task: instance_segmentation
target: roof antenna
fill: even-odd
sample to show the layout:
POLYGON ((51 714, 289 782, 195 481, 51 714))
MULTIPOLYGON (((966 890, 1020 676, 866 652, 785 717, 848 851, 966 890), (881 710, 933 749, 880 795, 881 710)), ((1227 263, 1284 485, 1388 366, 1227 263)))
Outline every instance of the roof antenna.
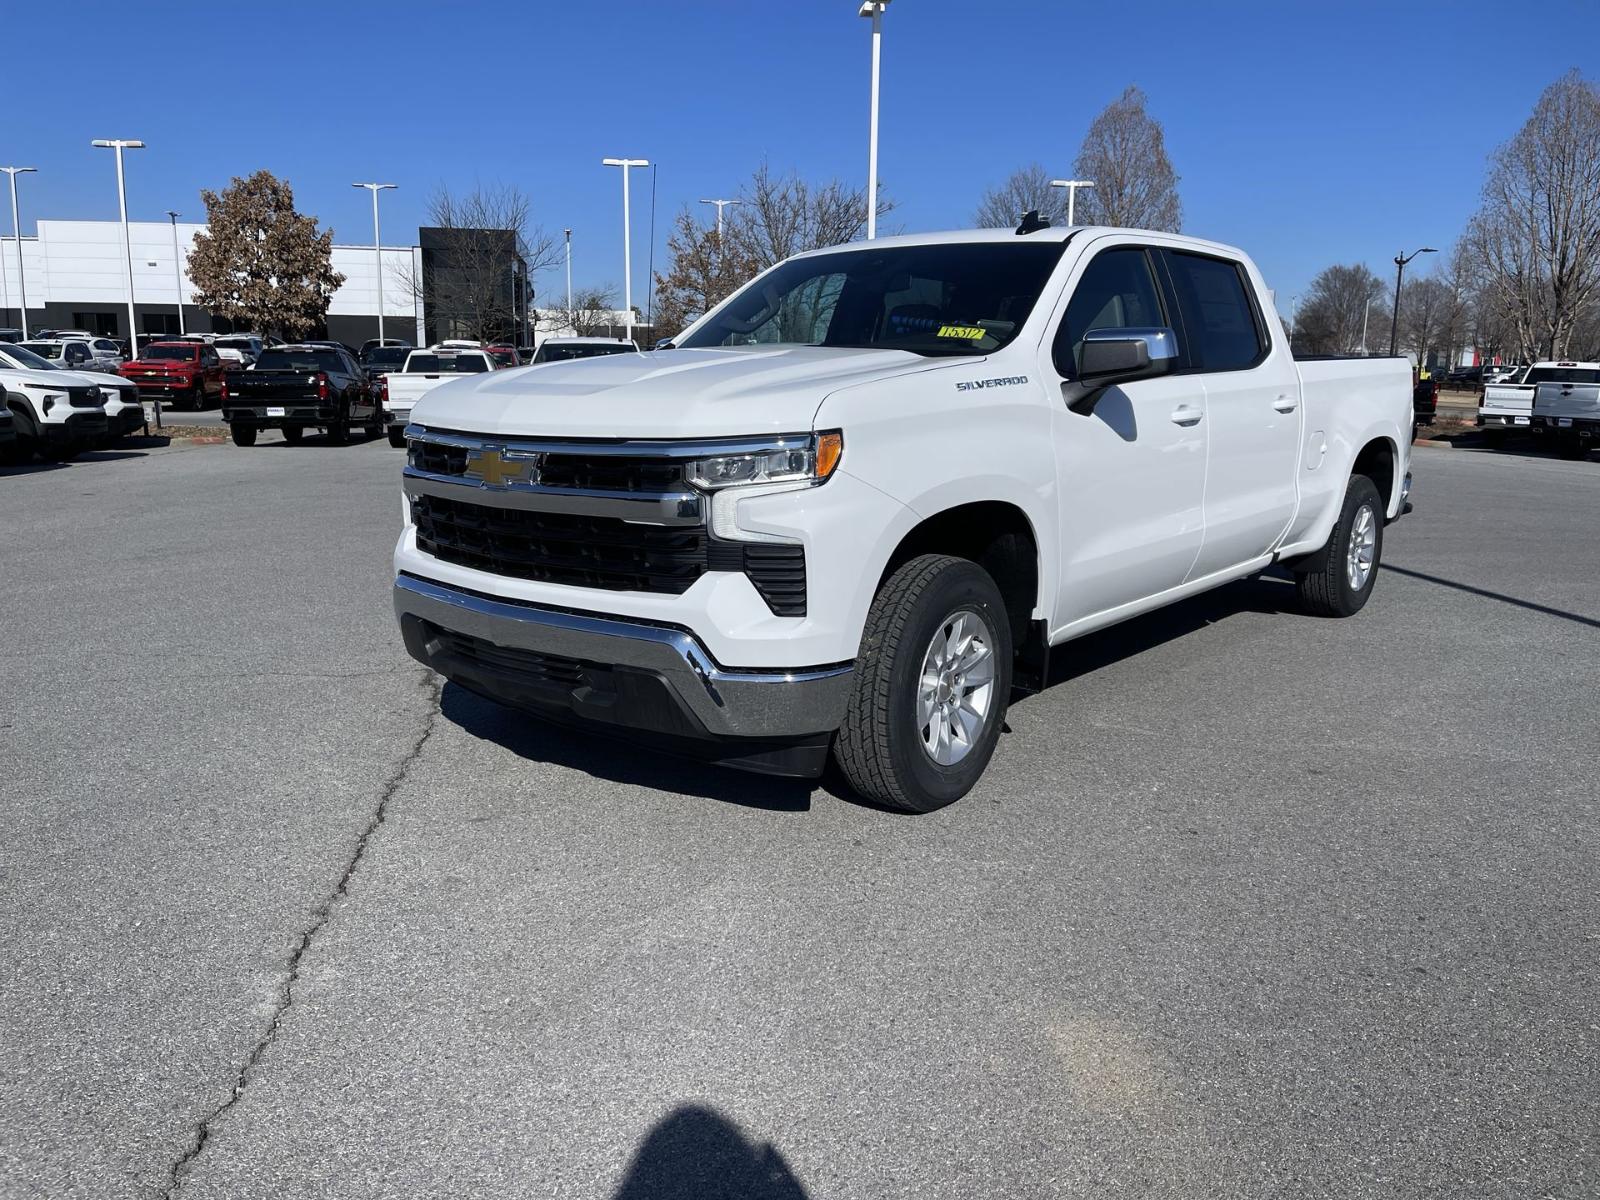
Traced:
POLYGON ((1014 232, 1018 235, 1027 235, 1050 227, 1050 221, 1046 218, 1042 218, 1037 209, 1027 211, 1014 232))

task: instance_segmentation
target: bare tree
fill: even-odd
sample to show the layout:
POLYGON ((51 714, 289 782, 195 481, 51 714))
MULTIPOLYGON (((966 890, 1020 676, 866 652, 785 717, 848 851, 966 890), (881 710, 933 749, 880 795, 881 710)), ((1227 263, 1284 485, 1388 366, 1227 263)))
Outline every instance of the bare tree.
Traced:
POLYGON ((1067 215, 1067 200, 1065 189, 1051 187, 1049 174, 1042 165, 1035 163, 1020 168, 999 186, 986 191, 974 215, 974 224, 980 227, 1002 228, 1016 225, 1027 212, 1035 210, 1053 225, 1065 225, 1067 215))
POLYGON ((1452 343, 1460 324, 1462 307, 1448 281, 1438 276, 1420 276, 1404 281, 1401 298, 1400 347, 1415 353, 1418 364, 1427 363, 1431 351, 1438 351, 1447 364, 1450 360, 1454 349, 1452 343))
POLYGON ((686 205, 674 218, 667 245, 669 259, 666 271, 657 275, 656 336, 672 337, 728 296, 756 272, 739 239, 718 235, 715 225, 701 226, 686 205))
MULTIPOLYGON (((795 174, 776 176, 764 162, 739 193, 741 202, 725 223, 724 232, 731 254, 748 263, 752 272, 763 270, 799 252, 850 242, 861 236, 866 225, 865 188, 850 188, 836 179, 820 184, 809 183, 795 174)), ((877 207, 880 218, 894 208, 893 202, 881 197, 877 207)))
POLYGON ((623 324, 618 317, 615 286, 609 283, 578 289, 573 292, 571 305, 546 308, 540 311, 538 321, 541 331, 552 336, 617 336, 623 324))
POLYGON ((533 223, 530 197, 512 185, 478 186, 458 196, 441 184, 428 199, 428 216, 438 243, 425 259, 422 271, 407 268, 398 273, 403 286, 417 299, 427 298, 429 318, 441 335, 495 341, 514 336, 531 290, 530 279, 557 264, 563 252, 557 240, 533 223))
POLYGON ((1177 191, 1178 177, 1166 153, 1162 126, 1146 113, 1144 92, 1132 85, 1097 117, 1089 128, 1073 169, 1077 178, 1094 181, 1094 188, 1086 191, 1079 202, 1087 223, 1177 232, 1181 224, 1181 205, 1177 191))
POLYGON ((1305 299, 1295 315, 1294 346, 1302 352, 1316 354, 1348 354, 1360 351, 1364 332, 1370 338, 1372 324, 1381 324, 1381 313, 1376 309, 1386 290, 1381 280, 1364 264, 1350 264, 1327 267, 1313 279, 1305 299))
POLYGON ((1466 235, 1473 254, 1480 260, 1498 304, 1514 316, 1522 354, 1529 360, 1542 356, 1565 357, 1577 323, 1600 296, 1600 90, 1572 70, 1547 88, 1519 133, 1493 154, 1481 206, 1466 235))

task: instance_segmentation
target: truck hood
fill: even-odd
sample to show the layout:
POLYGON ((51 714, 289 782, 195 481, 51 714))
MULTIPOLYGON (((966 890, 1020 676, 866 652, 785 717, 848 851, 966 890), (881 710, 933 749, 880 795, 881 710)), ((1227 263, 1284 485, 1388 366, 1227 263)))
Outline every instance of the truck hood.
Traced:
POLYGON ((841 387, 913 373, 949 363, 902 351, 791 346, 726 349, 686 349, 613 355, 496 371, 450 380, 425 393, 412 412, 412 421, 432 427, 506 436, 612 438, 696 438, 807 431, 824 397, 841 387))

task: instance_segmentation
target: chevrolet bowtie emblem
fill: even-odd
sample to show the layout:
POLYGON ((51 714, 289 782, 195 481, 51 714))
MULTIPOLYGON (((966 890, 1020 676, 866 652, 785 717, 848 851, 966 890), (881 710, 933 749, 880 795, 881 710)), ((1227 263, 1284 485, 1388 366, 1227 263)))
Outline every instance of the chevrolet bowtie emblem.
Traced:
POLYGON ((502 488, 517 483, 529 484, 538 482, 538 470, 544 455, 534 452, 509 451, 497 446, 485 446, 468 452, 464 473, 467 478, 479 480, 489 486, 502 488))

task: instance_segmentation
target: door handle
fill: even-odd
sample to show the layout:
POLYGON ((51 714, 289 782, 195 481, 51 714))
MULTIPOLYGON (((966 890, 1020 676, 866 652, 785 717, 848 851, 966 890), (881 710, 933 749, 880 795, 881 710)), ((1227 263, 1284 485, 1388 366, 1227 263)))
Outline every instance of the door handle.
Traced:
POLYGON ((1181 405, 1170 414, 1172 422, 1181 426, 1191 426, 1199 423, 1203 416, 1203 410, 1185 405, 1181 405))
POLYGON ((1279 396, 1274 401, 1272 406, 1277 412, 1286 414, 1294 411, 1297 407, 1297 400, 1289 396, 1279 396))

